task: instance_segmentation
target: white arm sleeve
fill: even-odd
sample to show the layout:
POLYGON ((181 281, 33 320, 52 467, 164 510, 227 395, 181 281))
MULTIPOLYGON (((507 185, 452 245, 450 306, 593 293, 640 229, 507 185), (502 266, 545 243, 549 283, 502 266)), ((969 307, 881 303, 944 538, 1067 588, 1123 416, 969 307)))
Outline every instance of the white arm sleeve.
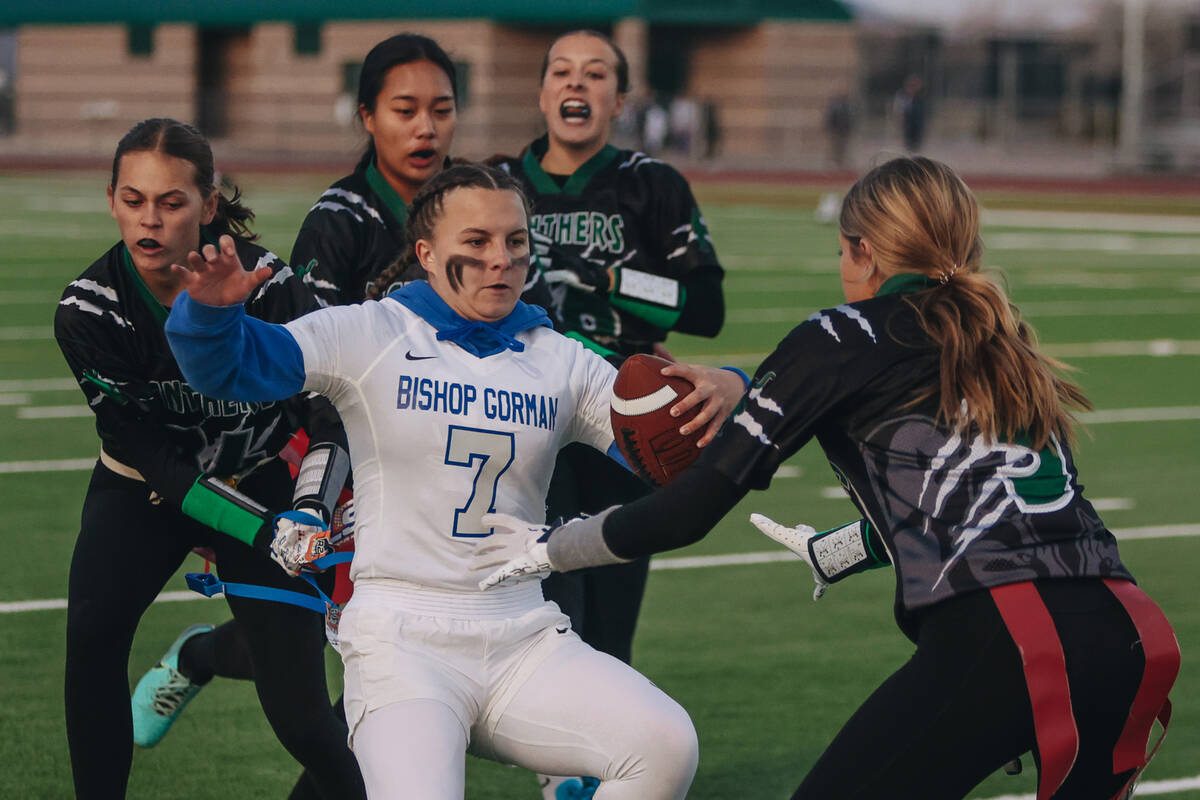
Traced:
POLYGON ((370 357, 373 348, 370 334, 369 311, 360 305, 327 308, 312 312, 287 323, 286 327, 300 347, 306 375, 304 389, 322 394, 334 402, 352 376, 361 373, 363 356, 370 357))
POLYGON ((572 366, 571 381, 573 386, 578 388, 578 410, 572 422, 573 426, 571 440, 587 444, 602 452, 607 452, 614 440, 611 422, 611 402, 612 388, 617 372, 613 365, 594 352, 578 345, 578 354, 572 366))

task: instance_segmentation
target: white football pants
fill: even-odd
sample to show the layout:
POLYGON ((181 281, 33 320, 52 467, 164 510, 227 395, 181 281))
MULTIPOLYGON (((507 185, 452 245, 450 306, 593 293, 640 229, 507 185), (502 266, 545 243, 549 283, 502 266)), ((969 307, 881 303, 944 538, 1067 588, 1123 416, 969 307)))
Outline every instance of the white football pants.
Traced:
POLYGON ((453 612, 421 602, 418 615, 407 597, 360 585, 342 617, 340 633, 345 667, 345 702, 351 742, 371 800, 420 797, 424 800, 460 800, 464 796, 465 752, 551 775, 592 775, 602 781, 595 800, 682 800, 692 782, 699 758, 696 732, 685 710, 631 667, 582 643, 556 605, 541 600, 540 587, 535 583, 518 585, 525 610, 517 616, 490 617, 485 609, 471 608, 472 619, 440 615, 453 612))

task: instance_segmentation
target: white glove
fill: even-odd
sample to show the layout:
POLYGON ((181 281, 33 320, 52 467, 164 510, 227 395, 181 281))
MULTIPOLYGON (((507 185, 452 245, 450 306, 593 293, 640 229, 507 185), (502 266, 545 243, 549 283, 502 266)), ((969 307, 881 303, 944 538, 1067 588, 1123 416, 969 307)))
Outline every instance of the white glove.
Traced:
POLYGON ((823 596, 829 585, 813 564, 809 549, 809 541, 817 532, 814 528, 801 524, 791 527, 784 526, 763 515, 755 513, 750 515, 750 521, 764 534, 788 548, 810 566, 815 584, 812 600, 817 601, 823 596))
POLYGON ((494 529, 493 533, 479 544, 475 551, 471 571, 492 570, 485 579, 479 582, 479 589, 484 590, 501 585, 513 585, 524 581, 543 578, 554 570, 547 552, 547 543, 552 526, 530 523, 507 514, 494 513, 481 516, 483 525, 494 529))
POLYGON ((270 555, 289 575, 298 576, 303 571, 321 571, 311 563, 322 557, 333 553, 334 549, 329 540, 329 528, 317 517, 302 511, 290 511, 275 516, 275 534, 270 546, 270 555))

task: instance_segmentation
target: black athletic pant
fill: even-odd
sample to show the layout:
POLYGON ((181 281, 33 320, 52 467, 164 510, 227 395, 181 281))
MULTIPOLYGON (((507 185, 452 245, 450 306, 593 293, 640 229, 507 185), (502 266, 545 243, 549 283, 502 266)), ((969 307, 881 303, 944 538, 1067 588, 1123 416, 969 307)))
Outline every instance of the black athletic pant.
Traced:
MULTIPOLYGON (((631 661, 632 643, 649 570, 649 557, 643 557, 628 563, 551 574, 542 584, 545 598, 557 603, 562 611, 571 618, 573 627, 586 643, 627 663, 631 661)), ((583 513, 596 513, 616 504, 624 504, 647 494, 651 489, 634 475, 607 456, 586 445, 574 443, 562 449, 558 456, 547 499, 547 520, 568 519, 583 513)))
MULTIPOLYGON (((70 568, 65 691, 67 731, 77 798, 123 798, 132 759, 132 725, 129 695, 128 659, 134 634, 141 616, 194 545, 208 545, 216 551, 218 575, 224 580, 305 590, 308 584, 289 578, 272 561, 239 542, 199 524, 166 503, 151 505, 147 484, 119 476, 97 464, 84 503, 81 528, 70 568)), ((281 743, 307 769, 326 800, 366 796, 356 763, 346 744, 346 728, 331 711, 325 682, 323 620, 312 611, 282 603, 231 597, 226 601, 244 631, 263 711, 281 743)), ((257 471, 240 488, 266 505, 280 508, 291 502, 291 481, 282 462, 273 463, 257 471)))
MULTIPOLYGON (((1031 751, 1037 756, 1031 703, 1018 650, 989 592, 978 591, 940 603, 921 614, 916 653, 879 687, 843 727, 794 794, 793 800, 828 800, 832 798, 957 800, 1009 761, 1031 751)), ((1074 766, 1053 800, 1109 800, 1131 776, 1132 770, 1113 776, 1113 752, 1143 674, 1145 660, 1136 628, 1113 593, 1098 579, 1059 579, 1034 582, 1061 638, 1080 748, 1074 766)))
MULTIPOLYGON (((215 677, 245 680, 254 680, 254 673, 249 646, 242 626, 237 619, 232 619, 207 632, 190 637, 181 651, 179 658, 179 669, 194 681, 205 682, 215 677)), ((305 770, 289 795, 289 800, 319 800, 322 796, 311 774, 305 770)), ((345 724, 344 693, 332 704, 333 711, 340 723, 345 724)), ((331 587, 321 586, 328 595, 331 587)), ((332 578, 333 573, 328 573, 325 577, 332 578)))

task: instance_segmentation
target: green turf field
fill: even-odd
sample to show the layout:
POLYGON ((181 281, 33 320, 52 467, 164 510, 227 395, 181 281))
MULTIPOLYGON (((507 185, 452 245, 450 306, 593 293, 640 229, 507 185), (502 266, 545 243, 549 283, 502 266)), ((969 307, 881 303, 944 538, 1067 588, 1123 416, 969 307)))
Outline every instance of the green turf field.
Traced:
MULTIPOLYGON (((1191 658, 1200 639, 1200 607, 1193 594, 1200 553, 1200 400, 1200 199, 1003 195, 984 197, 986 207, 1009 212, 985 230, 986 264, 1001 270, 1048 349, 1075 365, 1098 410, 1076 450, 1083 482, 1111 527, 1150 535, 1122 543, 1123 558, 1175 624, 1185 654, 1171 735, 1146 777, 1151 781, 1200 776, 1200 677, 1191 658), (1105 215, 1124 210, 1141 215, 1128 226, 1105 215)), ((701 737, 701 763, 691 796, 701 800, 786 797, 856 705, 912 651, 893 623, 891 573, 877 571, 835 586, 819 604, 812 603, 808 570, 792 562, 661 570, 652 574, 635 649, 635 665, 690 710, 701 737)), ((65 597, 67 570, 88 471, 78 466, 57 472, 22 463, 95 459, 95 431, 51 336, 51 320, 60 290, 117 238, 103 198, 106 175, 0 175, 0 443, 0 504, 5 510, 7 568, 0 586, 0 604, 65 597)), ((728 321, 717 341, 677 337, 669 343, 676 355, 752 368, 783 334, 817 308, 839 303, 835 228, 815 222, 816 189, 697 186, 721 258, 727 269, 728 321)), ((157 749, 135 753, 130 798, 284 797, 299 770, 270 734, 250 684, 218 681, 200 695, 157 749)), ((6 604, 0 614, 0 758, 0 798, 64 798, 72 794, 62 709, 64 610, 14 611, 6 604)), ((704 541, 672 557, 780 551, 745 522, 750 510, 825 527, 850 519, 851 504, 831 490, 836 483, 815 446, 797 456, 768 492, 750 497, 704 541)), ((246 176, 242 181, 265 244, 286 257, 301 217, 333 176, 246 176)), ((130 660, 134 681, 188 622, 226 619, 223 602, 198 600, 155 604, 144 619, 130 660)), ((536 798, 533 777, 522 770, 470 761, 467 798, 536 798)), ((1028 758, 1026 775, 992 777, 972 795, 983 798, 1030 793, 1035 782, 1028 758)), ((1166 795, 1174 799, 1200 798, 1194 789, 1166 795)))

